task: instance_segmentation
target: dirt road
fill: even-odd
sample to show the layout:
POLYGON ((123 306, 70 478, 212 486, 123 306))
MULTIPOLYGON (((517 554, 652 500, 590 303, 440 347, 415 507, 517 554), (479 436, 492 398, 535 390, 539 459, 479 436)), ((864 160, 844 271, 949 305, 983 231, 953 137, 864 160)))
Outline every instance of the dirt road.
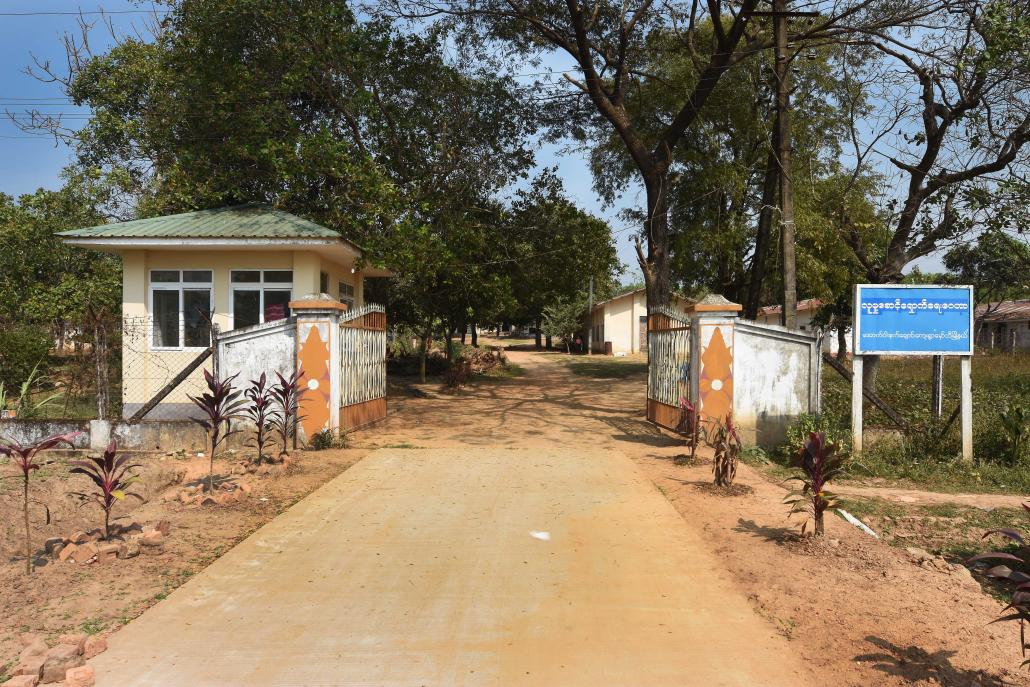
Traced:
POLYGON ((710 548, 617 445, 623 432, 643 432, 661 442, 661 435, 625 422, 624 399, 605 399, 599 383, 553 385, 553 377, 564 369, 514 355, 530 372, 525 379, 469 392, 483 395, 462 415, 462 398, 446 404, 422 404, 418 415, 399 408, 388 426, 364 435, 362 441, 433 447, 380 449, 273 521, 110 639, 111 649, 95 660, 99 686, 226 685, 706 685, 806 685, 811 677, 773 624, 758 616, 710 548))

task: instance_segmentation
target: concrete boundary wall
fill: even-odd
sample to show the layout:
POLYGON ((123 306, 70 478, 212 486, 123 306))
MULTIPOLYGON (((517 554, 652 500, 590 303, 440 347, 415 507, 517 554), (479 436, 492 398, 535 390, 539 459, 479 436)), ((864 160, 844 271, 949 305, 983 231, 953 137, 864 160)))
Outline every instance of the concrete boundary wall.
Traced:
POLYGON ((818 413, 820 409, 821 365, 821 335, 809 332, 790 330, 784 327, 739 320, 735 324, 733 357, 736 370, 733 400, 734 416, 744 443, 768 447, 783 443, 788 426, 800 415, 818 413))
MULTIPOLYGON (((0 438, 17 442, 24 445, 53 435, 74 432, 83 432, 74 442, 74 449, 100 451, 106 447, 111 438, 117 439, 120 450, 172 452, 183 449, 189 452, 206 450, 206 434, 200 426, 189 420, 144 421, 133 425, 122 421, 56 419, 52 420, 9 419, 0 421, 0 438)), ((245 431, 230 436, 224 448, 241 448, 251 433, 245 431)))

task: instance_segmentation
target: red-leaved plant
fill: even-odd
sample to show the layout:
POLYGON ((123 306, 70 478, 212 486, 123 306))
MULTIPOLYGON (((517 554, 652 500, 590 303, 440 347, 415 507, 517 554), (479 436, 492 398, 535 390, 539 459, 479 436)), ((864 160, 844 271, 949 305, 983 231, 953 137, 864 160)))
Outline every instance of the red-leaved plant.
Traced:
MULTIPOLYGON (((802 488, 793 490, 783 501, 791 505, 790 514, 803 513, 810 515, 813 522, 815 535, 822 535, 824 531, 824 512, 835 505, 835 496, 826 489, 828 482, 844 473, 844 458, 836 454, 838 446, 827 442, 825 432, 810 432, 809 437, 804 446, 794 457, 793 466, 803 469, 804 476, 793 477, 788 480, 799 482, 802 488)), ((802 534, 806 531, 808 519, 802 526, 802 534)))
MULTIPOLYGON (((982 572, 987 576, 1007 584, 1013 589, 1009 605, 1004 608, 1001 616, 995 622, 1018 621, 1020 626, 1020 641, 1022 653, 1025 659, 1030 645, 1026 640, 1026 623, 1030 622, 1030 576, 1020 571, 1013 570, 1004 562, 1024 564, 1024 559, 1012 553, 995 551, 975 555, 967 560, 966 564, 975 568, 991 567, 982 572)), ((1027 548, 1027 536, 1018 530, 1010 528, 1001 528, 986 532, 982 538, 998 534, 1016 543, 1024 552, 1027 548)), ((1023 503, 1023 509, 1030 513, 1030 505, 1023 503)), ((1023 660, 1022 666, 1030 665, 1030 659, 1023 660)))
POLYGON ((688 435, 688 439, 691 449, 691 463, 695 461, 701 431, 699 413, 696 405, 684 397, 680 397, 680 406, 681 410, 680 421, 677 429, 680 433, 688 435))
POLYGON ((213 491, 213 462, 218 445, 237 431, 229 428, 230 420, 240 417, 242 406, 247 402, 240 398, 241 392, 233 389, 233 382, 237 375, 233 375, 221 381, 215 379, 208 371, 204 369, 204 375, 209 391, 199 397, 188 396, 193 403, 204 412, 204 418, 191 418, 207 431, 209 452, 209 471, 207 486, 209 492, 213 491))
POLYGON ((141 480, 138 475, 129 471, 142 466, 129 462, 130 457, 126 455, 117 456, 117 441, 112 439, 102 455, 98 457, 89 457, 85 460, 70 461, 70 465, 74 466, 70 473, 86 475, 98 489, 91 493, 72 491, 72 495, 79 497, 83 503, 93 503, 99 506, 104 514, 104 540, 110 539, 110 514, 115 503, 129 497, 144 500, 139 494, 127 491, 129 487, 141 480))
POLYGON ((732 485, 735 475, 742 444, 732 418, 732 411, 726 414, 725 423, 715 420, 707 438, 709 445, 714 449, 713 472, 715 484, 720 487, 728 487, 732 485))
POLYGON ((281 447, 280 455, 288 453, 288 440, 296 435, 298 423, 302 418, 299 413, 299 403, 304 391, 300 384, 302 373, 294 372, 288 378, 276 371, 278 382, 270 388, 273 401, 277 407, 272 418, 272 428, 279 436, 281 447))
MULTIPOLYGON (((43 463, 36 461, 41 452, 55 447, 61 444, 72 445, 73 440, 83 432, 72 432, 64 434, 53 435, 31 444, 24 446, 16 442, 9 442, 0 444, 0 455, 8 456, 21 471, 21 475, 23 482, 23 506, 26 564, 26 573, 31 574, 33 567, 30 522, 29 510, 30 506, 29 485, 31 473, 41 468, 43 463)), ((49 509, 41 503, 46 513, 46 523, 50 521, 49 509)))
POLYGON ((251 385, 245 390, 244 394, 248 402, 244 413, 255 425, 255 435, 251 443, 257 450, 259 464, 265 457, 266 448, 271 439, 270 434, 273 430, 275 416, 278 412, 275 406, 272 390, 267 384, 266 374, 262 373, 258 380, 251 380, 251 385))

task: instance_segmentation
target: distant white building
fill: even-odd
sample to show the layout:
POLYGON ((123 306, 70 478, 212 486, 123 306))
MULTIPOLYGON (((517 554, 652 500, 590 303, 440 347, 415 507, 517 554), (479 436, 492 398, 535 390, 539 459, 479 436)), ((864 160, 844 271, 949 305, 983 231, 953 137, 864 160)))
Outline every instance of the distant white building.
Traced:
MULTIPOLYGON (((815 327, 812 322, 818 312, 825 303, 821 299, 812 298, 799 301, 797 305, 797 311, 798 329, 804 331, 812 331, 815 327)), ((774 305, 761 308, 755 321, 762 323, 778 325, 781 323, 782 305, 774 305)), ((823 341, 823 350, 836 356, 838 349, 838 342, 836 331, 827 331, 823 341)), ((852 335, 851 328, 847 328, 846 335, 849 348, 852 335)))
MULTIPOLYGON (((589 325, 592 329, 593 352, 610 354, 647 352, 647 305, 646 290, 641 288, 595 304, 590 314, 589 325)), ((685 313, 693 302, 688 299, 673 293, 671 307, 685 313)))
POLYGON ((1025 300, 1003 301, 977 306, 976 311, 977 331, 976 346, 986 349, 996 349, 1008 352, 1030 350, 1030 299, 1025 300))

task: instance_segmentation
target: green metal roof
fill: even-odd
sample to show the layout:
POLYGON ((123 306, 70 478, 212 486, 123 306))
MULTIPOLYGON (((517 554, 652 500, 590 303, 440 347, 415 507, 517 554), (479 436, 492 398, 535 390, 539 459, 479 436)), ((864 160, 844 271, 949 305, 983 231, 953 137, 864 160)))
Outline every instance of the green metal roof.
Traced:
POLYGON ((60 237, 85 239, 96 238, 145 238, 290 239, 309 239, 342 238, 337 232, 289 213, 277 210, 265 205, 252 204, 204 210, 104 225, 62 232, 60 237))

